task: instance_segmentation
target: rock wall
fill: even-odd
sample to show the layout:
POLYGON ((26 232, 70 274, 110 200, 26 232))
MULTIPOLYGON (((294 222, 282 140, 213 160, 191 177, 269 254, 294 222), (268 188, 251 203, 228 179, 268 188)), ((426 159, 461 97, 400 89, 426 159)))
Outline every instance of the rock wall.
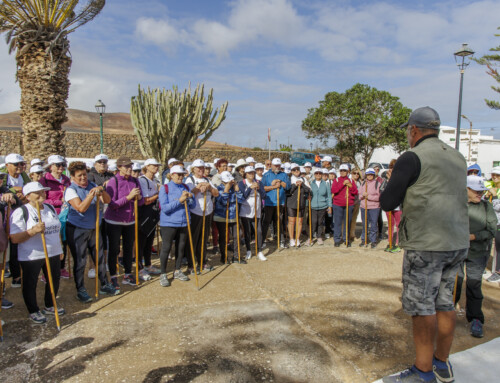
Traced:
MULTIPOLYGON (((66 152, 66 156, 72 158, 93 158, 100 150, 100 141, 99 134, 89 133, 76 133, 67 131, 65 139, 66 152)), ((129 156, 131 159, 141 160, 145 159, 140 150, 136 136, 129 134, 105 134, 103 142, 104 152, 111 158, 117 158, 123 155, 129 156)), ((240 158, 251 156, 258 162, 263 162, 267 159, 269 155, 267 151, 242 151, 218 149, 196 149, 191 152, 185 161, 193 161, 194 159, 201 158, 211 163, 215 158, 226 158, 231 162, 235 162, 240 158)), ((22 154, 21 131, 0 130, 0 155, 6 155, 13 152, 22 154)), ((271 151, 271 158, 278 157, 285 161, 289 161, 289 154, 286 152, 277 152, 271 151)))

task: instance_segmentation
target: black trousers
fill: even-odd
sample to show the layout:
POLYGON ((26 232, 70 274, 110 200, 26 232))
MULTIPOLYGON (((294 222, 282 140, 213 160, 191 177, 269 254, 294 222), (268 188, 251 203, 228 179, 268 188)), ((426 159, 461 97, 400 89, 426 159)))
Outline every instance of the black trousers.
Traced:
POLYGON ((383 228, 383 222, 382 213, 382 209, 380 209, 377 222, 378 226, 378 239, 379 241, 382 240, 383 228))
POLYGON ((175 239, 175 247, 176 251, 175 258, 175 270, 180 270, 182 263, 182 259, 184 255, 186 243, 188 239, 188 232, 187 227, 160 227, 160 232, 162 240, 162 245, 160 254, 161 272, 163 274, 165 274, 167 269, 168 257, 174 241, 175 239))
MULTIPOLYGON (((191 214, 191 220, 190 224, 194 251, 197 265, 199 265, 201 261, 202 236, 203 228, 203 216, 191 214)), ((205 216, 205 233, 204 248, 203 252, 204 256, 204 264, 207 265, 207 251, 208 239, 212 222, 212 214, 205 216)), ((186 245, 184 256, 187 258, 189 267, 193 267, 189 244, 186 245)))
POLYGON ((9 262, 9 266, 13 280, 18 279, 21 277, 21 271, 20 264, 18 260, 18 244, 14 244, 10 239, 9 241, 9 247, 10 251, 9 262))
MULTIPOLYGON (((219 232, 219 247, 221 255, 220 261, 225 263, 226 257, 226 222, 220 222, 216 221, 216 225, 219 232)), ((236 222, 232 223, 228 223, 228 236, 232 236, 232 242, 233 256, 237 256, 237 248, 238 250, 236 227, 236 222)), ((228 244, 228 252, 229 253, 231 246, 227 238, 228 244)), ((232 257, 231 258, 229 255, 227 257, 230 261, 232 257)))
POLYGON ((156 227, 149 236, 140 230, 139 229, 138 235, 139 241, 139 258, 140 266, 144 266, 147 267, 151 266, 151 251, 153 244, 156 232, 156 227))
MULTIPOLYGON (((45 307, 49 308, 53 307, 53 304, 45 258, 39 260, 27 261, 21 261, 20 263, 23 272, 22 279, 22 292, 25 303, 29 313, 31 314, 39 311, 36 295, 36 289, 40 272, 42 270, 46 281, 44 299, 45 307)), ((48 258, 50 263, 54 291, 54 295, 57 296, 60 278, 60 266, 61 264, 59 255, 48 258)))
POLYGON ((492 270, 495 271, 500 272, 500 224, 498 227, 497 225, 497 230, 495 234, 495 239, 496 257, 496 270, 492 270))
POLYGON ((317 238, 321 238, 324 232, 325 226, 323 223, 325 215, 327 209, 325 208, 326 209, 321 209, 317 210, 313 209, 311 211, 311 219, 312 217, 311 225, 311 229, 313 234, 316 233, 317 237, 317 238))
MULTIPOLYGON (((240 217, 240 223, 243 228, 245 240, 245 244, 247 251, 252 251, 251 244, 251 238, 252 228, 255 233, 254 225, 255 227, 255 218, 240 217)), ((257 248, 259 253, 262 249, 263 240, 261 224, 261 219, 257 217, 257 248)))
MULTIPOLYGON (((277 206, 265 206, 264 209, 265 214, 264 219, 262 226, 262 233, 264 238, 267 238, 268 229, 272 221, 273 225, 274 232, 277 236, 277 206)), ((286 216, 285 211, 285 206, 281 205, 279 209, 280 217, 280 238, 286 231, 286 225, 284 221, 284 217, 286 216)), ((281 237, 280 240, 281 243, 281 237)))
POLYGON ((117 271, 116 266, 118 254, 120 253, 120 245, 122 241, 123 261, 125 269, 125 274, 130 274, 132 270, 132 258, 134 250, 135 234, 135 224, 127 225, 118 225, 107 223, 107 231, 109 243, 108 264, 110 276, 117 276, 117 271))
MULTIPOLYGON (((95 266, 96 244, 96 229, 85 229, 77 227, 67 221, 66 226, 66 236, 68 244, 73 260, 73 271, 75 283, 77 291, 82 288, 84 288, 84 276, 87 258, 87 254, 90 253, 90 256, 95 266)), ((102 287, 107 283, 106 272, 103 253, 103 240, 100 236, 99 241, 99 249, 98 270, 97 274, 102 287)))
POLYGON ((463 281, 464 279, 464 265, 465 265, 467 277, 466 282, 466 319, 470 322, 474 319, 479 319, 484 325, 484 315, 482 311, 482 303, 483 299, 482 288, 482 276, 487 264, 489 258, 489 254, 484 255, 484 256, 476 258, 467 258, 461 266, 461 272, 459 272, 457 280, 455 304, 460 300, 463 281))

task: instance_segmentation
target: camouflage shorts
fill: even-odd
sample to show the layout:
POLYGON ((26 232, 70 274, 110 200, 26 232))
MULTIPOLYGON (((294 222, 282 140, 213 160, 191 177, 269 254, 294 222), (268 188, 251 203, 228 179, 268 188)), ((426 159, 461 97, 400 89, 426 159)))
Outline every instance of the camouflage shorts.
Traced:
POLYGON ((454 309, 453 298, 455 279, 460 267, 460 263, 467 257, 467 249, 454 251, 425 251, 409 250, 405 251, 403 262, 403 288, 402 301, 403 309, 408 315, 415 316, 433 315, 438 311, 451 311, 454 309))

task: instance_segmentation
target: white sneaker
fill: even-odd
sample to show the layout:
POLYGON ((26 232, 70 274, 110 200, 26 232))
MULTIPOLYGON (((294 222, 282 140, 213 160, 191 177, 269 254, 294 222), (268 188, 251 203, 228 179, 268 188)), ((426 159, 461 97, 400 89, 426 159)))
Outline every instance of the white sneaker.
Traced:
POLYGON ((88 278, 93 279, 96 277, 95 269, 91 268, 93 269, 89 269, 88 274, 88 278))
POLYGON ((148 281, 152 279, 152 278, 148 272, 143 269, 139 271, 139 276, 140 280, 144 281, 148 281))
POLYGON ((291 247, 295 247, 295 240, 294 239, 290 239, 289 246, 291 247))
POLYGON ((252 252, 251 251, 247 251, 246 254, 246 260, 250 260, 252 256, 252 252))
POLYGON ((262 252, 259 252, 257 256, 260 261, 267 261, 267 259, 262 252))

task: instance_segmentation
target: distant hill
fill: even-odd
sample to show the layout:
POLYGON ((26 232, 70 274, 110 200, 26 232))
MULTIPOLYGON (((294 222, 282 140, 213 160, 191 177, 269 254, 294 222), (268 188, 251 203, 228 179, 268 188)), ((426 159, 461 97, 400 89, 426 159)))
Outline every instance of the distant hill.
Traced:
MULTIPOLYGON (((90 112, 74 109, 68 109, 67 112, 68 121, 63 125, 63 129, 70 132, 91 133, 95 133, 99 132, 99 114, 95 112, 90 112)), ((106 133, 123 134, 133 134, 133 126, 132 126, 129 113, 105 113, 103 127, 106 133)), ((21 130, 20 110, 5 114, 0 114, 0 129, 21 130)), ((230 150, 247 149, 245 148, 223 144, 211 141, 207 141, 202 149, 226 149, 230 150)))

